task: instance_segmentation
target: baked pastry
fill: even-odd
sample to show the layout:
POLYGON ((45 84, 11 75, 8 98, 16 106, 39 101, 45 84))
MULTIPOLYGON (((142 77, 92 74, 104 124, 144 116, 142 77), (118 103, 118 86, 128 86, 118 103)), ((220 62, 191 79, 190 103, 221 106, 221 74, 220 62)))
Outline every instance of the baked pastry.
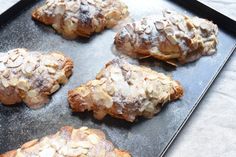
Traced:
POLYGON ((179 83, 179 82, 173 80, 169 77, 161 73, 157 73, 157 72, 145 67, 141 67, 136 65, 132 65, 123 60, 115 59, 107 64, 97 75, 95 80, 90 81, 73 90, 69 91, 68 96, 69 103, 71 107, 74 112, 81 112, 93 110, 94 116, 95 118, 100 120, 104 118, 108 114, 114 117, 124 119, 128 121, 133 122, 137 116, 142 116, 150 118, 160 111, 161 107, 167 102, 180 98, 183 94, 183 89, 179 83))
POLYGON ((68 38, 73 39, 79 36, 88 37, 92 34, 96 32, 101 32, 106 28, 110 28, 116 25, 118 21, 126 17, 127 17, 128 13, 127 6, 119 0, 72 0, 74 1, 68 0, 46 0, 43 6, 38 8, 33 11, 32 16, 34 19, 39 21, 45 24, 50 25, 59 33, 63 35, 64 37, 68 38))
POLYGON ((73 128, 68 126, 62 128, 56 134, 44 137, 40 139, 36 139, 28 142, 22 145, 20 149, 10 151, 4 154, 0 155, 0 157, 31 157, 35 156, 40 157, 130 157, 129 153, 125 151, 120 150, 114 147, 112 143, 106 140, 105 134, 101 131, 96 129, 90 129, 86 127, 82 127, 78 129, 73 128))
POLYGON ((181 64, 189 62, 196 60, 202 56, 206 55, 210 55, 216 52, 217 38, 218 27, 214 24, 208 20, 196 17, 191 17, 184 15, 179 14, 174 12, 163 10, 163 16, 160 17, 156 16, 152 16, 144 18, 139 21, 132 23, 128 24, 122 28, 120 32, 116 35, 115 40, 115 44, 117 49, 129 55, 137 57, 154 57, 160 60, 167 61, 176 61, 181 64))
POLYGON ((48 97, 59 89, 60 85, 66 83, 68 78, 72 73, 73 63, 71 59, 58 52, 54 52, 47 54, 42 54, 38 52, 30 52, 29 50, 21 48, 11 50, 6 53, 0 53, 0 102, 6 105, 12 105, 23 101, 25 104, 31 108, 39 108, 48 101, 48 97))

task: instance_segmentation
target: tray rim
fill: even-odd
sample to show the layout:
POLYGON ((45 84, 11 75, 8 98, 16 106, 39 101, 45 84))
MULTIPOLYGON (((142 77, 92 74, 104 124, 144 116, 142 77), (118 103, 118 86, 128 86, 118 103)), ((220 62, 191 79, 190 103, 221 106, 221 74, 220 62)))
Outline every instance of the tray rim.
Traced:
MULTIPOLYGON (((200 7, 201 9, 209 11, 209 13, 206 17, 215 17, 210 19, 212 19, 217 22, 218 25, 219 21, 223 23, 219 25, 226 31, 232 33, 233 36, 236 37, 236 30, 232 29, 235 27, 229 27, 229 23, 234 26, 236 27, 236 21, 235 21, 231 18, 221 13, 207 5, 202 3, 201 2, 197 0, 192 0, 190 4, 184 0, 178 0, 174 1, 170 1, 173 3, 176 3, 186 9, 197 14, 199 14, 200 13, 196 10, 200 7), (215 20, 219 17, 221 17, 217 20, 215 20), (193 7, 188 7, 191 6, 193 7)), ((235 42, 234 47, 230 50, 229 54, 225 59, 222 64, 213 76, 207 85, 198 98, 195 104, 179 127, 163 150, 160 154, 160 157, 163 157, 179 134, 180 132, 184 127, 187 123, 193 113, 200 103, 204 97, 206 93, 214 82, 230 58, 236 50, 236 39, 235 42)), ((13 2, 11 6, 1 13, 0 14, 0 29, 3 27, 1 26, 5 24, 9 21, 13 20, 17 16, 16 12, 17 13, 21 12, 25 5, 25 7, 31 5, 41 0, 16 0, 18 1, 14 3, 13 2)), ((200 14, 203 16, 207 14, 204 12, 200 14)))

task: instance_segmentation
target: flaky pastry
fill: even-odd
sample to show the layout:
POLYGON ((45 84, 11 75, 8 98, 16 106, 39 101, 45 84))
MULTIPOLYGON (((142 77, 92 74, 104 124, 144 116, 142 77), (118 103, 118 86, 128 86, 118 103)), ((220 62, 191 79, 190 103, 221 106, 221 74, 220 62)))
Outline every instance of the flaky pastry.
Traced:
POLYGON ((18 48, 9 51, 5 53, 0 53, 0 102, 6 105, 12 105, 23 101, 25 104, 31 108, 39 108, 44 104, 48 102, 48 97, 55 92, 60 88, 60 84, 65 84, 72 73, 73 63, 71 59, 65 56, 59 52, 54 52, 47 54, 43 54, 39 52, 35 52, 27 50, 28 49, 18 48))
POLYGON ((179 82, 175 81, 169 77, 161 73, 155 71, 148 68, 130 64, 124 60, 115 59, 107 64, 97 75, 95 80, 92 80, 84 84, 73 90, 69 91, 68 96, 69 103, 71 107, 74 112, 83 112, 86 110, 92 110, 96 119, 102 119, 108 114, 114 117, 124 119, 128 121, 133 122, 137 116, 142 116, 150 118, 155 114, 159 112, 166 102, 174 100, 180 98, 183 94, 183 89, 179 82))

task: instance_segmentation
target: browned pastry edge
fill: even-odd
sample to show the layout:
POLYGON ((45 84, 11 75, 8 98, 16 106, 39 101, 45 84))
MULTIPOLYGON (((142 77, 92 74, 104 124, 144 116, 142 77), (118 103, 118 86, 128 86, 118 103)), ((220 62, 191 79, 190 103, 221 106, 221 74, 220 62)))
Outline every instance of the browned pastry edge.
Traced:
MULTIPOLYGON (((22 151, 32 148, 34 149, 33 146, 34 146, 42 141, 43 139, 48 137, 50 141, 50 137, 51 138, 53 139, 54 137, 66 139, 67 141, 74 140, 73 137, 76 138, 80 135, 75 136, 77 135, 72 136, 74 128, 70 126, 65 126, 61 128, 60 131, 53 135, 46 136, 40 139, 35 139, 27 142, 23 144, 20 148, 16 150, 12 150, 0 155, 0 157, 17 157, 17 153, 19 150, 22 151)), ((110 145, 113 146, 113 144, 109 141, 106 138, 105 134, 101 130, 95 129, 89 129, 86 127, 83 128, 87 128, 89 134, 93 134, 97 135, 100 139, 101 140, 106 142, 110 145)), ((113 152, 115 156, 113 157, 131 157, 131 155, 126 151, 115 148, 112 148, 114 149, 109 151, 113 151, 113 152)), ((86 155, 81 154, 83 155, 76 156, 79 157, 90 157, 86 155)), ((82 127, 78 129, 82 129, 83 127, 82 127)), ((76 141, 74 142, 80 142, 78 141, 80 140, 76 141)), ((65 155, 60 155, 63 156, 65 155)), ((34 153, 33 151, 32 153, 34 153)), ((27 154, 26 156, 28 156, 27 154)))

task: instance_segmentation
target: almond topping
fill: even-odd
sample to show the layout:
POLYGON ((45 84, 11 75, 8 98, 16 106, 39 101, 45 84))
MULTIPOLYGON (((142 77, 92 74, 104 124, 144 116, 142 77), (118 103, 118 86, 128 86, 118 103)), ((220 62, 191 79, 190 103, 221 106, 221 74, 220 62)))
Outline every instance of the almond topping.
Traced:
POLYGON ((60 87, 60 86, 61 85, 57 84, 55 85, 51 88, 50 93, 53 93, 57 91, 60 87))
POLYGON ((174 31, 173 28, 169 27, 168 27, 164 29, 165 33, 168 35, 174 35, 174 31))
POLYGON ((177 41, 175 37, 171 35, 167 35, 167 39, 174 45, 178 44, 177 43, 177 41))
POLYGON ((3 78, 1 80, 3 87, 7 88, 8 86, 9 88, 9 84, 7 79, 3 78))
POLYGON ((11 70, 7 69, 3 72, 2 76, 6 78, 8 78, 10 75, 10 71, 11 70))
POLYGON ((27 93, 29 97, 36 97, 39 93, 34 89, 35 90, 31 90, 27 93))
POLYGON ((163 30, 164 28, 164 23, 160 21, 156 21, 155 24, 156 29, 159 30, 163 30))
POLYGON ((55 74, 56 72, 56 70, 52 68, 48 68, 48 72, 51 74, 55 74))
POLYGON ((6 65, 8 68, 15 68, 20 66, 23 62, 23 57, 19 56, 21 57, 18 57, 15 61, 9 60, 8 61, 6 65))
POLYGON ((27 81, 28 80, 22 79, 20 79, 17 85, 18 88, 24 91, 28 91, 29 89, 29 85, 27 81))
POLYGON ((18 79, 16 77, 12 77, 11 79, 10 77, 9 84, 12 86, 16 86, 18 82, 18 79))

